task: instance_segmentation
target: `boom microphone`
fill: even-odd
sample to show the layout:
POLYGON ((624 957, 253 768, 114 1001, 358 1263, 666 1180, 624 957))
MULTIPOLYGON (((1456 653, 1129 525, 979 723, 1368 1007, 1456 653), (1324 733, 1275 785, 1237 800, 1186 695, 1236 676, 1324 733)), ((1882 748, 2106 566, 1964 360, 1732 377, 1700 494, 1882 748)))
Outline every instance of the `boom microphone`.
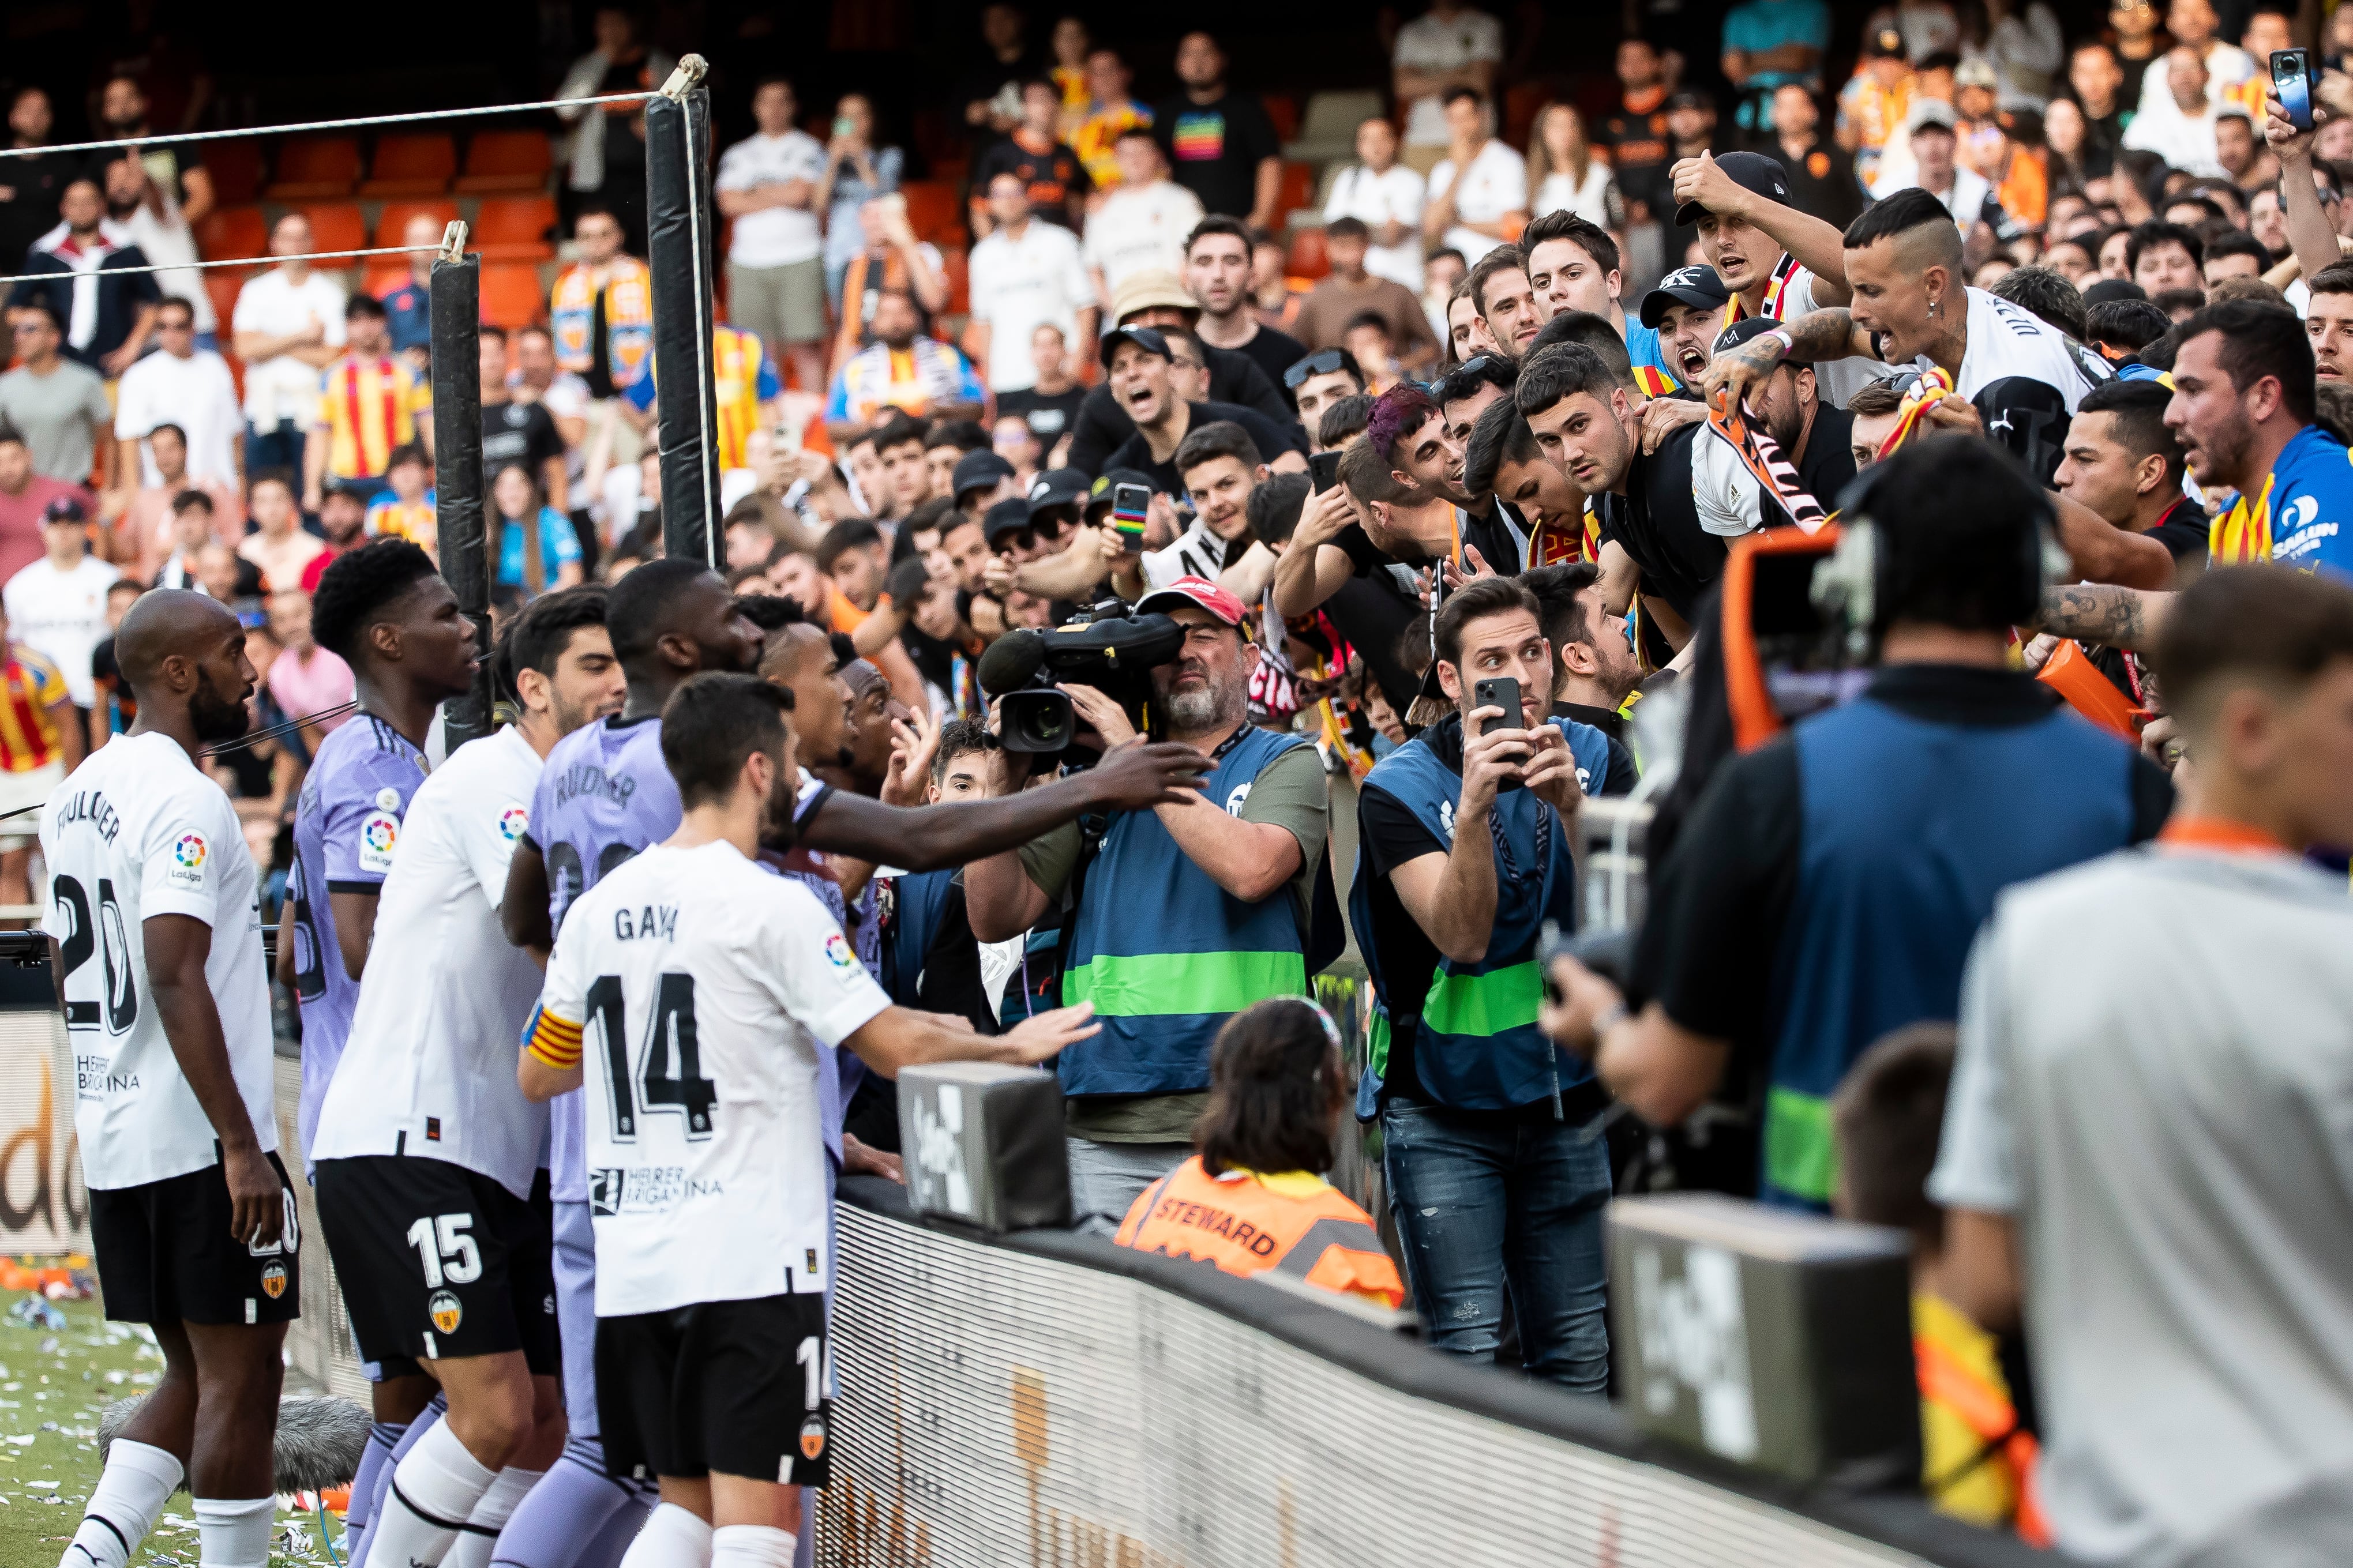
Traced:
POLYGON ((1044 664, 1046 650, 1045 637, 1036 629, 1021 628, 1005 634, 989 646, 980 659, 977 673, 982 691, 991 696, 1000 696, 1027 685, 1044 664))

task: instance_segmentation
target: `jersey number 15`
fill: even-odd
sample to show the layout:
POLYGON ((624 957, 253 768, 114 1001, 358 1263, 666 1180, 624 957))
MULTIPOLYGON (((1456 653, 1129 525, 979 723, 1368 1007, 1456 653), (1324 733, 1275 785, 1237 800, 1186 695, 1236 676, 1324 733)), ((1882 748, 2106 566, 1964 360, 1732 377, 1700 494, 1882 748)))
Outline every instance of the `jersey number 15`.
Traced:
POLYGON ((586 1001, 603 1037, 600 1053, 611 1104, 611 1137, 619 1143, 636 1141, 639 1114, 656 1110, 683 1114, 688 1140, 698 1142, 711 1137, 717 1086, 702 1075, 695 1017, 693 976, 679 972, 659 975, 650 1021, 634 1076, 630 1069, 626 1003, 619 977, 602 975, 587 990, 586 1001))

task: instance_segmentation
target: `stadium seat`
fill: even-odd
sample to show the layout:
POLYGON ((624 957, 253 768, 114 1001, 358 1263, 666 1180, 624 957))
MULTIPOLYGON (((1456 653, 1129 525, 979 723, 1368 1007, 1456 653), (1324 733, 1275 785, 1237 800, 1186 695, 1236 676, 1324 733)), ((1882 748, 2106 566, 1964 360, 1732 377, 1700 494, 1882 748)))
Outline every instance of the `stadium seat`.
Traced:
POLYGON ((311 225, 313 248, 321 252, 364 249, 368 243, 366 225, 358 204, 349 202, 303 204, 300 209, 311 225))
POLYGON ((266 253, 269 224, 260 207, 250 205, 224 205, 216 207, 197 224, 195 236, 201 257, 210 261, 261 257, 266 253))
POLYGON ((512 331, 533 324, 545 313, 546 294, 540 283, 537 267, 527 263, 488 263, 481 268, 480 289, 481 321, 512 331))
POLYGON ((942 246, 941 249, 945 280, 948 286, 949 297, 944 315, 963 315, 970 311, 968 252, 962 246, 942 246))
POLYGON ((553 166, 553 150, 546 133, 537 131, 488 131, 475 133, 468 147, 464 171, 451 187, 456 193, 478 195, 524 194, 544 190, 553 166))
POLYGON ((1537 115, 1556 96, 1546 81, 1528 81, 1514 85, 1505 91, 1504 128, 1501 136, 1507 145, 1518 150, 1525 150, 1537 115))
POLYGON ((1289 142, 1297 137, 1300 126, 1301 111, 1297 99, 1289 94, 1267 93, 1261 95, 1261 103, 1280 142, 1289 142))
POLYGON ((1324 229, 1319 226, 1299 228, 1293 236, 1289 249, 1286 272, 1291 277, 1313 280, 1329 274, 1330 265, 1324 229))
POLYGON ((308 137, 289 140, 279 150, 275 178, 263 193, 270 201, 295 202, 343 197, 351 194, 360 179, 362 169, 359 143, 350 137, 308 137))
POLYGON ((245 277, 234 269, 214 268, 204 271, 205 287, 213 305, 217 322, 217 336, 224 353, 227 352, 231 344, 233 313, 245 277))
POLYGON ((259 198, 262 182, 261 145, 254 141, 221 141, 203 144, 199 150, 213 183, 216 201, 225 205, 252 203, 259 198))
POLYGON ((408 269, 397 258, 378 258, 367 262, 361 287, 365 293, 379 298, 402 285, 409 277, 408 269))
POLYGON ((1353 157, 1355 132, 1364 120, 1384 114, 1384 100, 1377 91, 1321 91, 1309 96, 1295 141, 1287 141, 1283 150, 1285 157, 1314 163, 1353 157))
POLYGON ((453 198, 424 200, 392 200, 385 204, 375 225, 373 245, 379 247, 397 246, 403 242, 406 226, 411 218, 421 214, 432 216, 441 227, 459 216, 459 205, 453 198))
POLYGON ((1315 191, 1315 170, 1312 164, 1296 161, 1285 161, 1282 166, 1282 178, 1275 209, 1277 225, 1282 225, 1293 209, 1308 208, 1315 191))
POLYGON ((904 182, 901 193, 905 198, 910 224, 918 238, 944 246, 961 243, 965 234, 955 185, 944 180, 904 182))
POLYGON ((445 133, 386 134, 377 141, 368 177, 358 193, 364 197, 397 197, 436 195, 447 189, 457 170, 454 138, 445 133))
POLYGON ((486 262, 533 262, 548 259, 554 254, 547 236, 557 221, 557 205, 553 196, 539 195, 485 198, 480 205, 468 247, 480 251, 486 262))

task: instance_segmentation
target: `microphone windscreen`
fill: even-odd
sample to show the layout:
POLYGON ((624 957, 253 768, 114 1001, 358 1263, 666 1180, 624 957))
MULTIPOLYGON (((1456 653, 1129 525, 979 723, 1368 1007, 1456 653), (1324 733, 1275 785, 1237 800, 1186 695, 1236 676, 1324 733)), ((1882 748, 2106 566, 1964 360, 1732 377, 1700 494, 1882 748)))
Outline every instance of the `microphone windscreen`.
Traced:
POLYGON ((1045 642, 1041 634, 1032 628, 1020 628, 1002 636, 985 651, 979 662, 977 675, 983 692, 993 697, 1018 689, 1031 680, 1045 660, 1045 642))

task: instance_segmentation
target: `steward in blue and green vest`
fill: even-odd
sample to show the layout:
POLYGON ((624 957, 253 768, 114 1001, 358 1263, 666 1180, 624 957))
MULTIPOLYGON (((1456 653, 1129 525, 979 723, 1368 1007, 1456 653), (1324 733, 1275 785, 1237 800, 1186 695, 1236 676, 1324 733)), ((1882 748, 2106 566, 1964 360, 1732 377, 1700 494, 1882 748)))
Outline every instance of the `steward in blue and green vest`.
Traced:
POLYGON ((1597 1060, 1619 1098, 1654 1126, 1678 1123, 1732 1074, 1762 1121, 1757 1196, 1772 1204, 1825 1209, 1837 1178, 1829 1101, 1855 1061, 1885 1034, 1919 1022, 1956 1020, 1969 947, 2003 889, 2153 837, 2172 804, 2170 782, 2130 746, 2089 724, 2016 664, 2009 628, 2033 621, 2042 593, 2045 500, 2013 464, 1981 440, 1936 436, 1870 471, 1871 488, 1846 509, 1872 531, 1880 666, 1859 698, 1815 715, 1715 770, 1659 867, 1629 976, 1639 1013, 1627 1017, 1610 984, 1567 962, 1556 968, 1571 1016, 1603 1016, 1597 1060))
MULTIPOLYGON (((1066 1094, 1074 1205, 1081 1224, 1110 1233, 1145 1187, 1190 1155, 1192 1127, 1208 1102, 1209 1045, 1230 1015, 1269 996, 1307 994, 1309 931, 1315 879, 1322 875, 1327 794, 1320 754, 1305 739, 1250 725, 1246 694, 1260 652, 1248 639, 1240 601, 1205 580, 1187 577, 1139 601, 1138 612, 1167 611, 1187 631, 1177 659, 1153 671, 1170 739, 1197 745, 1210 758, 1211 774, 1190 803, 1110 816, 1092 848, 1077 825, 1036 840, 1020 852, 1018 875, 1002 856, 966 868, 967 912, 983 942, 1064 921, 1060 1001, 1093 1004, 1101 1032, 1062 1053, 1056 1064, 1066 1094)), ((1134 731, 1115 703, 1082 688, 1068 687, 1084 721, 1114 744, 1134 731)))
POLYGON ((1556 668, 1534 594, 1517 578, 1479 577, 1457 589, 1440 607, 1435 628, 1437 678, 1457 710, 1381 760, 1359 794, 1360 859, 1350 899, 1352 923, 1377 994, 1359 1112, 1380 1117, 1388 1184, 1407 1268, 1434 1349, 1491 1362, 1500 1340, 1508 1278, 1526 1375, 1599 1394, 1608 1378, 1599 1217, 1611 1188, 1600 1117, 1606 1099, 1584 1059, 1555 1047, 1537 1027, 1544 990, 1536 952, 1546 921, 1573 931, 1577 900, 1572 835, 1580 798, 1609 788, 1610 742, 1596 727, 1548 715, 1556 668))

